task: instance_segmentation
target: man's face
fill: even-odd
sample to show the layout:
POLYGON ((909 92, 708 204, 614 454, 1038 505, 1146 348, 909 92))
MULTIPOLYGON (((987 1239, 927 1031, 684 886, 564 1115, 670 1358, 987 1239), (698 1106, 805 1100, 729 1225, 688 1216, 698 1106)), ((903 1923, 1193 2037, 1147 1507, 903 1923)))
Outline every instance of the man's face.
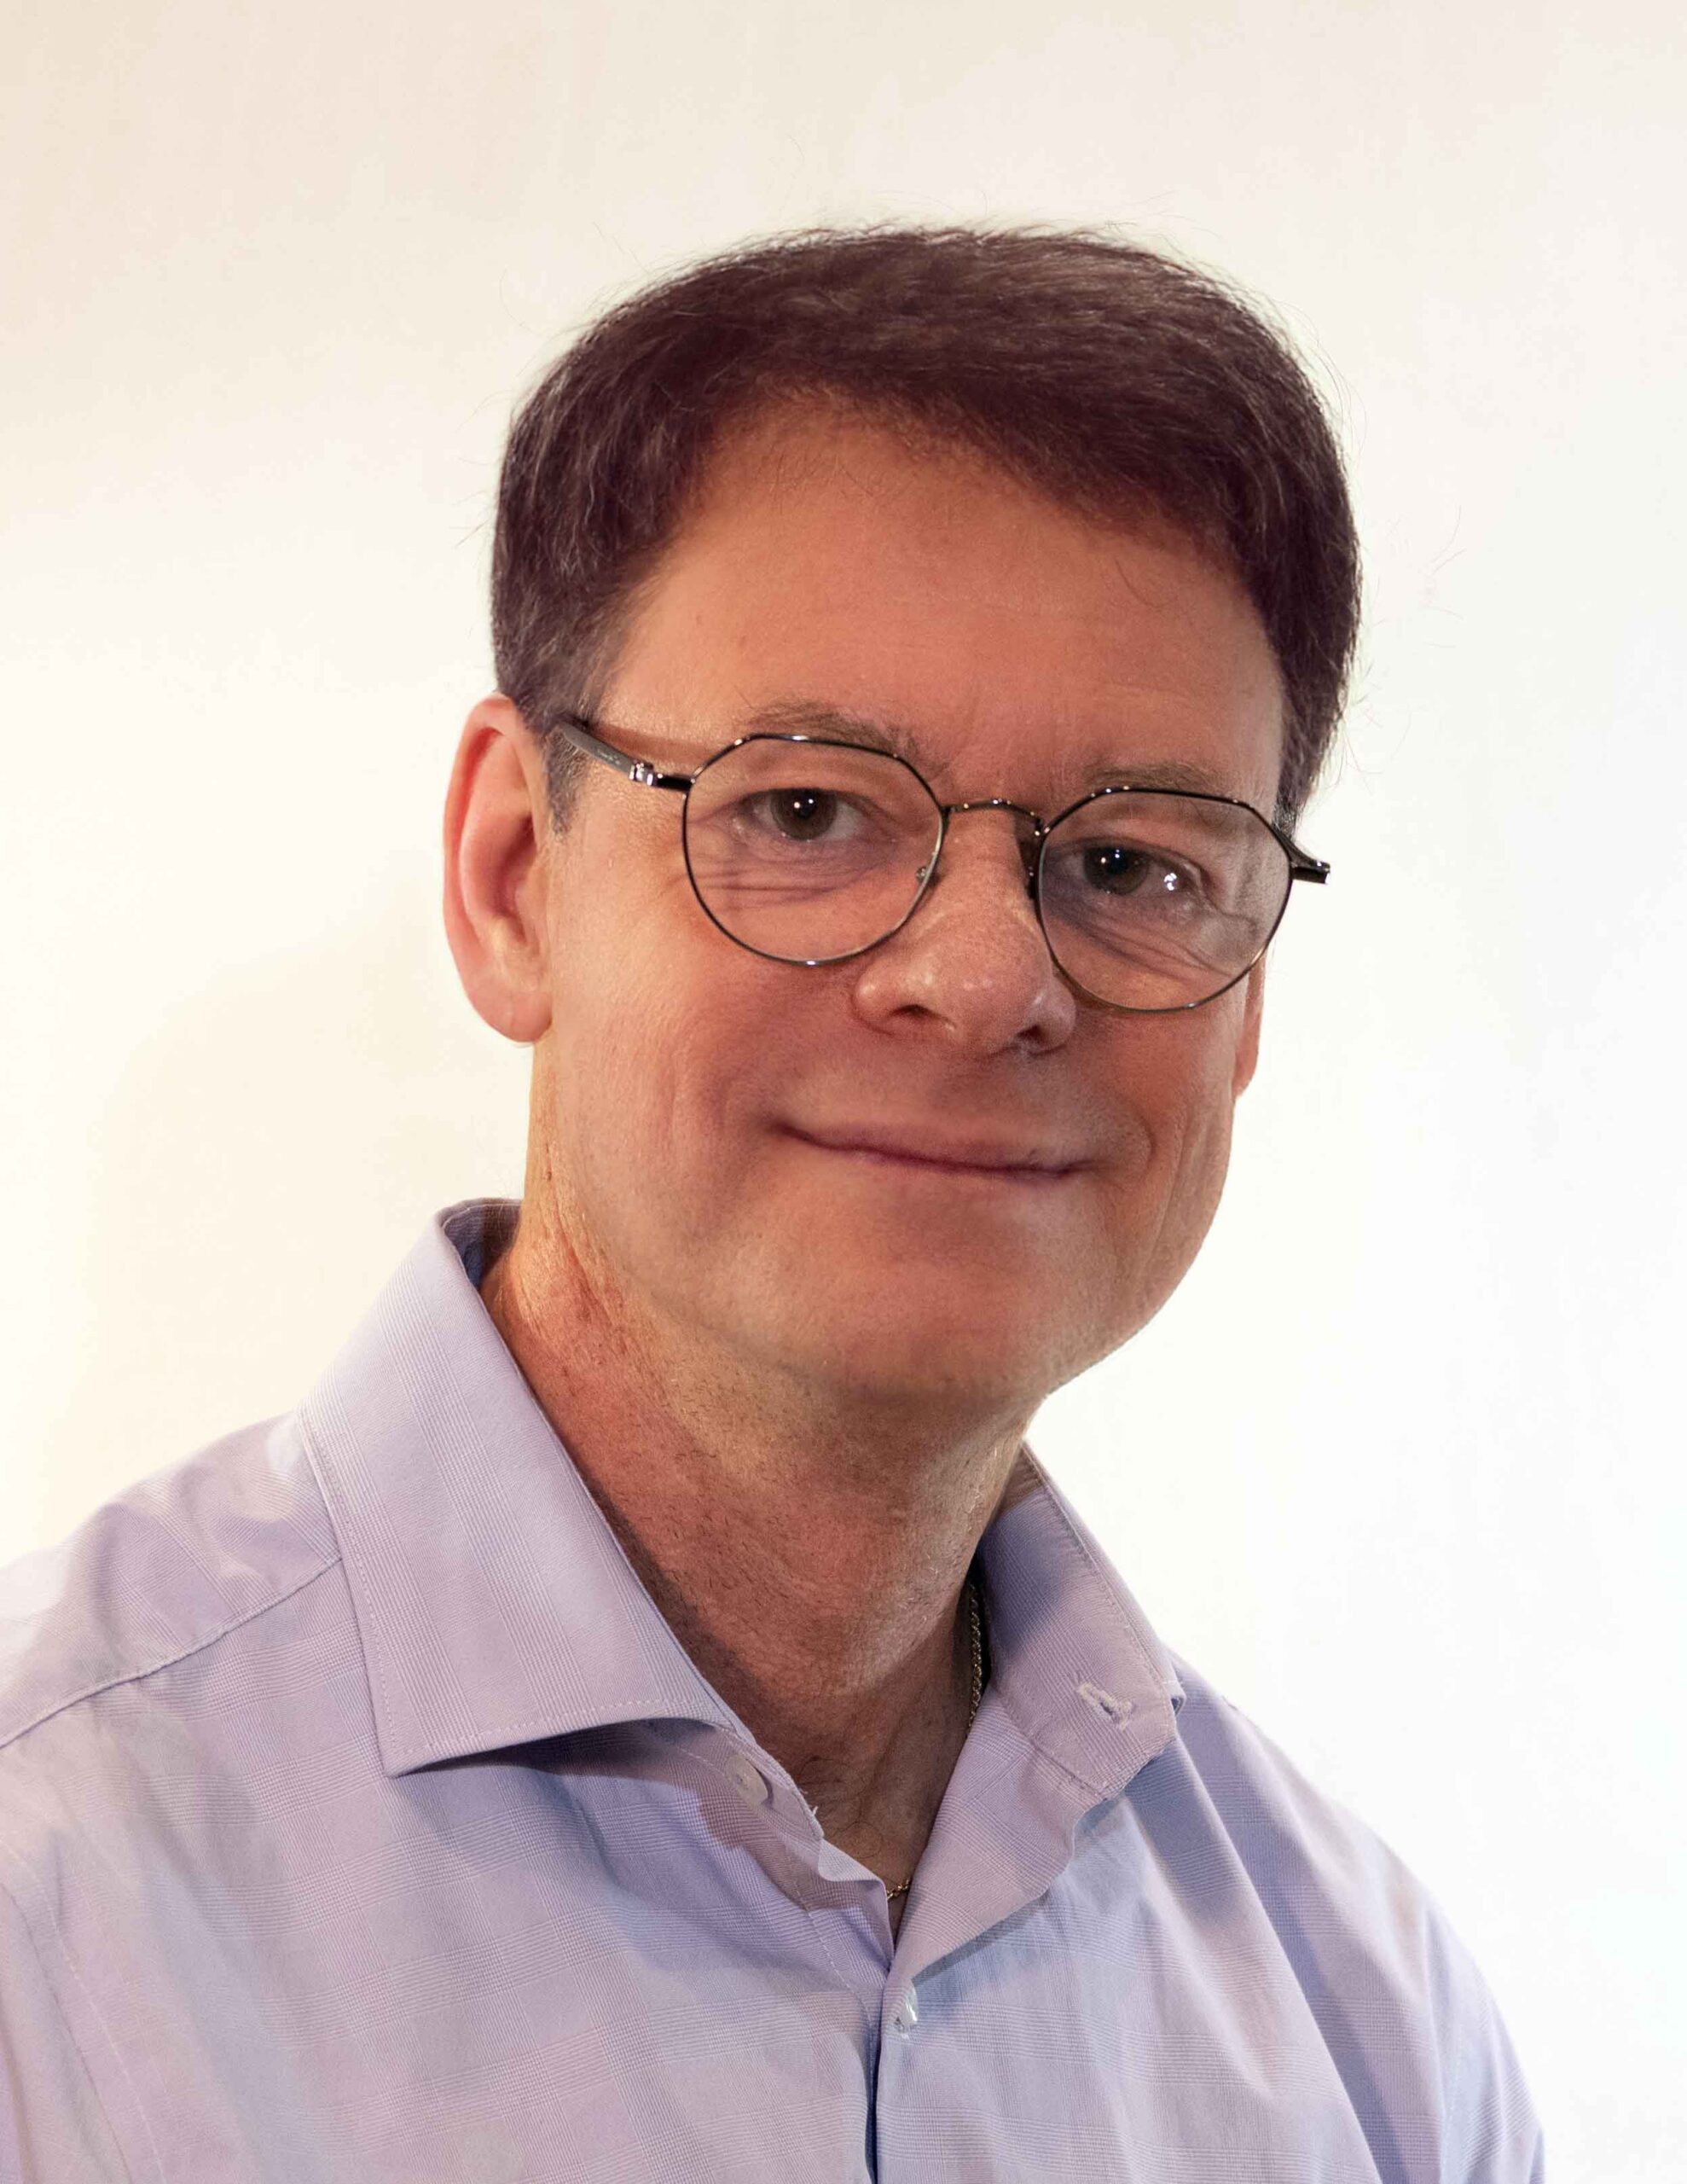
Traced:
MULTIPOLYGON (((1227 1163, 1232 1105, 1255 1066, 1260 973, 1199 1009, 1161 1017, 1116 1014, 1075 996, 1052 966, 1029 899, 1011 814, 971 813, 953 819, 937 877, 904 929, 865 956, 814 969, 758 959, 715 928, 693 897, 681 853, 680 797, 635 786, 595 765, 544 866, 550 1025, 539 1043, 534 1112, 554 1212, 592 1281, 661 1327, 667 1355, 729 1352, 737 1366, 859 1401, 1029 1405, 1136 1332, 1175 1287, 1211 1222, 1227 1163), (865 1136, 924 1154, 979 1156, 971 1168, 848 1147, 865 1136)), ((767 421, 726 448, 642 595, 597 716, 609 740, 687 773, 772 709, 817 709, 900 729, 941 802, 1003 797, 1050 815, 1102 780, 1157 779, 1166 769, 1271 810, 1281 751, 1282 688, 1267 636, 1240 587, 1164 531, 1104 528, 1063 510, 961 451, 919 450, 886 431, 809 411, 767 421)))

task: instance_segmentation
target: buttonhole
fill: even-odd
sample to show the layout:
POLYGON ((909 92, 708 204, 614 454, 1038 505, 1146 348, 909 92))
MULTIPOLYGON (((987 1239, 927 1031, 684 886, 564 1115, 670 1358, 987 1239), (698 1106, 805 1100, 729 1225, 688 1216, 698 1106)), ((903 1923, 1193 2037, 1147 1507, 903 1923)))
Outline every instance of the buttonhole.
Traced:
POLYGON ((1122 1699, 1089 1682, 1078 1686, 1079 1693, 1098 1713, 1116 1724, 1123 1723, 1133 1711, 1133 1702, 1122 1699))

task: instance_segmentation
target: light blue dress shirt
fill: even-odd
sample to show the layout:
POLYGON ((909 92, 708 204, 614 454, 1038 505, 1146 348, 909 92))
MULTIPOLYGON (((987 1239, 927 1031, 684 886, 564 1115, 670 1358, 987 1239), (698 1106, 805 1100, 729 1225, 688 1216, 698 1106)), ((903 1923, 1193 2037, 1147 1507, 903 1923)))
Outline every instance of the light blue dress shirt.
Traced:
POLYGON ((881 1882, 826 1839, 799 1790, 699 1675, 645 1592, 476 1293, 515 1208, 473 1199, 436 1217, 339 1357, 296 1412, 241 1430, 119 1496, 62 1544, 0 1574, 0 2180, 16 2184, 1524 2184, 1542 2175, 1539 2128, 1490 1995, 1433 1900, 1369 1829, 1315 1791, 1255 1728, 1161 1644, 1081 1522, 1041 1473, 981 1542, 992 1675, 894 1939, 881 1882))

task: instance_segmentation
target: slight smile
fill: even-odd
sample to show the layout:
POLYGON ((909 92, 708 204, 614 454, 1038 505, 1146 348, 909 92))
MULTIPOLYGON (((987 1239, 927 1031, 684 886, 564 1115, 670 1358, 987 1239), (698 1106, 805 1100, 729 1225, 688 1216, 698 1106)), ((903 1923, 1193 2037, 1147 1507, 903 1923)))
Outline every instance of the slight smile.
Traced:
POLYGON ((1061 1163, 1039 1157, 1017 1157, 1006 1152, 988 1153, 969 1146, 965 1152, 925 1143, 913 1145, 881 1134, 817 1136, 796 1129, 788 1133, 811 1146, 866 1165, 964 1181, 968 1179, 1043 1189, 1067 1180, 1078 1171, 1081 1163, 1061 1163))

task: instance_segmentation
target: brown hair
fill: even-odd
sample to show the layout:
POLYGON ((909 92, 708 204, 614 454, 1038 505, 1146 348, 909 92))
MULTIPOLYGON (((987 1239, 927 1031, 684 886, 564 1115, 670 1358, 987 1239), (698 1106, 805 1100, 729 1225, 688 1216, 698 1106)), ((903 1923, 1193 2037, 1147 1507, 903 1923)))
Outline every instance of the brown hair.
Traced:
POLYGON ((580 760, 552 724, 562 711, 588 712, 608 677, 626 607, 675 531, 704 457, 726 426, 778 399, 816 393, 969 444, 1056 500, 1105 520, 1150 512, 1186 533, 1234 571, 1258 611, 1283 676, 1289 713, 1278 813, 1291 822, 1301 810, 1336 730, 1357 635, 1358 548, 1340 454, 1321 402, 1285 339, 1221 281, 1159 253, 1103 233, 889 225, 788 234, 715 256, 635 293, 595 322, 530 394, 514 421, 501 469, 493 568, 493 636, 498 681, 544 744, 554 819, 560 824, 580 760))

